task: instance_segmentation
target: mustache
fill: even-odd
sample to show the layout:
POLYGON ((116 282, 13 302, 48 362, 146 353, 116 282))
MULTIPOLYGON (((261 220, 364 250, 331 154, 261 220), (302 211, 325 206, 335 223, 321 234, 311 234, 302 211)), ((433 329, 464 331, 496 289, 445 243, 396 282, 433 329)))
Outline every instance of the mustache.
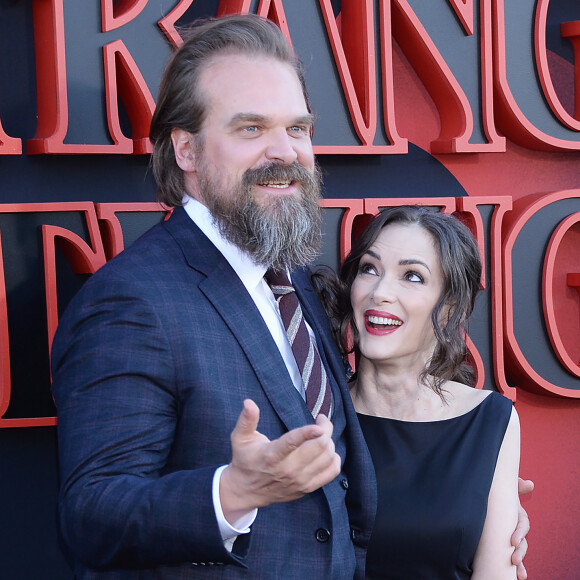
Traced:
POLYGON ((287 181, 305 183, 312 182, 314 178, 312 173, 299 163, 295 161, 293 163, 286 165, 274 162, 268 164, 257 168, 245 170, 242 180, 245 187, 256 185, 269 181, 287 181))

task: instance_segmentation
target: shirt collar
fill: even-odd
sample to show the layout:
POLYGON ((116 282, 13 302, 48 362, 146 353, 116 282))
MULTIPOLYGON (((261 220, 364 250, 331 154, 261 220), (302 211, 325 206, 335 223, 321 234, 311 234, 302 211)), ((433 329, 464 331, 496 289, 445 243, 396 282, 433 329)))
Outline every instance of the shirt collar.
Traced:
POLYGON ((183 201, 183 206, 188 215, 222 254, 232 267, 250 294, 262 280, 266 271, 266 267, 255 263, 248 253, 244 251, 224 238, 216 225, 212 216, 208 208, 198 201, 185 194, 183 201))

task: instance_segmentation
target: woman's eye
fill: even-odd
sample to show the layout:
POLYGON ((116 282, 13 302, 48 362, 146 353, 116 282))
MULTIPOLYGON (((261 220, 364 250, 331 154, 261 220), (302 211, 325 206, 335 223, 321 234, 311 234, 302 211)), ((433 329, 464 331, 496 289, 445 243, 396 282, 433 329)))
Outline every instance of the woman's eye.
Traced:
POLYGON ((376 270, 373 265, 372 265, 368 263, 361 263, 359 266, 359 273, 364 274, 376 274, 376 270))
POLYGON ((424 281, 423 277, 418 273, 413 271, 412 271, 405 273, 405 279, 408 281, 416 283, 423 283, 424 281))

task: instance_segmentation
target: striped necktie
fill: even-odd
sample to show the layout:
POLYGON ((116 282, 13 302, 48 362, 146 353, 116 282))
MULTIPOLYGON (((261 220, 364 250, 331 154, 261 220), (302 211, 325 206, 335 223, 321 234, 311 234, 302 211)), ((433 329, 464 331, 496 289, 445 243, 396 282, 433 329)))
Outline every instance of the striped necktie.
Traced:
POLYGON ((301 307, 294 288, 291 284, 285 272, 277 272, 270 269, 264 277, 270 286, 278 304, 282 321, 285 328, 287 337, 301 374, 306 396, 306 403, 315 419, 320 412, 330 418, 332 410, 332 396, 328 377, 314 340, 312 340, 306 326, 301 307))

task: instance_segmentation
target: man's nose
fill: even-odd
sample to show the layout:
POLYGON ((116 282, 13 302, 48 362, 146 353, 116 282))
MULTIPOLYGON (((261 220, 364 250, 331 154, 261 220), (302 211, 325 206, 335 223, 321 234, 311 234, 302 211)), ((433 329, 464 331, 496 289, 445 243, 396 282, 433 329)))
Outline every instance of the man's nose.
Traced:
POLYGON ((271 131, 268 137, 268 141, 265 155, 268 160, 286 164, 290 164, 297 160, 298 156, 294 146, 293 139, 284 129, 271 131))

